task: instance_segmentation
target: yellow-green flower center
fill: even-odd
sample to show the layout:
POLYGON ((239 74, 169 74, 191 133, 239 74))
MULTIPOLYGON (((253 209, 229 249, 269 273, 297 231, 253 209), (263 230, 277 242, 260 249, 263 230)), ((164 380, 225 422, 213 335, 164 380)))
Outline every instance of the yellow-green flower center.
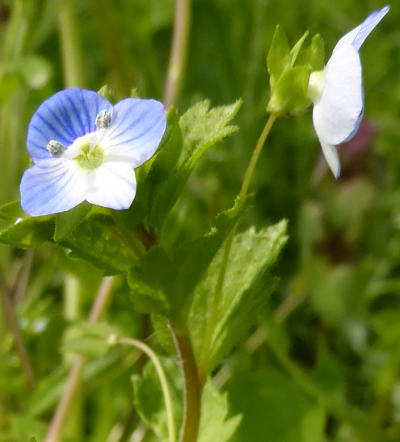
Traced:
POLYGON ((98 145, 90 146, 92 144, 88 143, 80 147, 81 153, 77 155, 74 159, 78 164, 81 168, 90 170, 98 168, 103 162, 104 154, 102 148, 98 145))

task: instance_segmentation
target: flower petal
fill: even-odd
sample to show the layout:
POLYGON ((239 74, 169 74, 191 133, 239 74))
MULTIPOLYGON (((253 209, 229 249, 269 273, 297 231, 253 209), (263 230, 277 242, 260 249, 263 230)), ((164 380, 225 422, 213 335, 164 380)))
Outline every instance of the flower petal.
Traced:
POLYGON ((90 186, 86 191, 85 199, 90 203, 118 210, 130 208, 136 193, 136 181, 135 174, 131 165, 125 162, 105 162, 98 168, 92 171, 88 177, 88 182, 90 182, 90 186))
POLYGON ((84 190, 85 184, 79 169, 68 163, 62 160, 54 160, 48 163, 47 167, 36 165, 26 170, 22 178, 20 186, 21 200, 21 206, 25 212, 32 216, 39 216, 66 211, 76 206, 84 200, 84 190))
POLYGON ((58 92, 43 102, 34 114, 29 124, 27 139, 27 149, 33 161, 36 162, 44 158, 52 158, 51 154, 45 148, 50 140, 55 140, 67 147, 77 138, 95 130, 96 130, 95 119, 99 111, 104 109, 109 110, 113 107, 106 99, 95 92, 84 89, 72 88, 58 92))
POLYGON ((372 31, 389 11, 390 6, 386 6, 379 10, 374 11, 366 17, 366 19, 358 26, 351 31, 344 35, 338 42, 333 51, 334 52, 338 49, 343 45, 352 45, 358 51, 365 40, 372 31))
POLYGON ((119 102, 114 106, 111 126, 105 132, 103 140, 101 144, 105 150, 105 161, 126 161, 130 163, 132 167, 137 167, 153 156, 158 147, 165 130, 166 124, 166 112, 162 103, 158 101, 150 99, 138 99, 128 98, 119 102))
POLYGON ((336 147, 321 142, 320 145, 321 143, 322 150, 326 160, 333 174, 336 179, 339 177, 341 168, 339 159, 336 147))
POLYGON ((361 121, 363 110, 362 71, 359 55, 356 49, 350 45, 344 45, 333 53, 325 69, 325 85, 320 100, 315 103, 313 111, 313 122, 317 135, 321 142, 330 145, 337 145, 351 138, 357 129, 361 121))

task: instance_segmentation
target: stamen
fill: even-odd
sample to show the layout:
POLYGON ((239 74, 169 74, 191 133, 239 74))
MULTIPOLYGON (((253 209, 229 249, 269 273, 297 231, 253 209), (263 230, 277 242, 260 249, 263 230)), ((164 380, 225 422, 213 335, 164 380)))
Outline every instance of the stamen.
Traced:
POLYGON ((61 156, 65 150, 65 148, 63 144, 55 140, 50 140, 47 145, 46 148, 51 154, 52 156, 57 157, 61 156))
POLYGON ((97 115, 95 120, 95 124, 97 128, 101 129, 108 128, 111 124, 111 120, 112 116, 111 113, 106 110, 101 110, 97 115))

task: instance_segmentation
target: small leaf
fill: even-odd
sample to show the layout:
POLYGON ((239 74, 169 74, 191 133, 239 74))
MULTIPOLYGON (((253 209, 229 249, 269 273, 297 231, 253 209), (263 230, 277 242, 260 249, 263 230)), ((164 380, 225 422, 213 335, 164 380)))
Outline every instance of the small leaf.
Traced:
POLYGON ((0 243, 9 245, 20 248, 27 248, 36 247, 46 242, 52 241, 54 226, 54 216, 41 216, 41 217, 17 219, 14 224, 0 232, 0 243))
POLYGON ((298 112, 306 108, 311 103, 307 95, 309 78, 311 71, 310 67, 306 66, 296 66, 288 70, 281 76, 274 89, 267 108, 268 112, 276 114, 280 114, 288 112, 298 112))
POLYGON ((202 394, 200 427, 199 432, 199 442, 209 442, 211 441, 226 442, 230 441, 232 437, 239 425, 241 420, 241 415, 236 415, 229 418, 229 406, 227 393, 222 393, 218 391, 211 380, 208 380, 205 386, 202 394))
POLYGON ((298 57, 297 65, 309 65, 312 71, 318 71, 324 69, 324 42, 322 38, 318 33, 312 39, 311 44, 306 48, 301 51, 298 57))
POLYGON ((59 242, 67 237, 85 218, 91 209, 91 205, 87 202, 83 202, 69 211, 56 214, 55 217, 55 226, 54 241, 59 242))
POLYGON ((182 131, 184 143, 183 148, 183 155, 182 162, 188 161, 192 168, 200 157, 209 147, 238 130, 238 126, 229 124, 238 112, 242 104, 242 100, 238 100, 233 104, 210 109, 210 102, 205 100, 191 107, 180 119, 180 126, 182 131))
POLYGON ((273 90, 276 83, 284 72, 290 67, 291 63, 291 59, 290 50, 287 38, 285 33, 283 29, 280 25, 277 25, 272 39, 269 51, 267 57, 267 63, 268 71, 270 75, 270 82, 271 90, 273 90))

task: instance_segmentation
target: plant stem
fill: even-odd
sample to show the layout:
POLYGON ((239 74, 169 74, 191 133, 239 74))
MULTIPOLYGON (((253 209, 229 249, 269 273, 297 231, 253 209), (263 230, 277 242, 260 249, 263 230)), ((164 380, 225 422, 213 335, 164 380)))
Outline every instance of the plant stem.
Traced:
MULTIPOLYGON (((204 338, 202 345, 201 356, 199 367, 200 381, 204 383, 208 373, 208 364, 210 349, 212 341, 212 335, 218 318, 223 289, 224 282, 233 241, 237 228, 238 224, 235 224, 226 240, 220 270, 217 281, 214 298, 208 320, 204 338)), ((258 140, 255 147, 244 177, 238 197, 240 199, 246 196, 257 161, 265 142, 276 119, 276 115, 270 114, 258 140)))
POLYGON ((85 84, 84 72, 85 72, 82 53, 80 47, 78 29, 76 19, 73 0, 64 0, 60 2, 59 19, 59 28, 61 44, 61 49, 63 62, 64 80, 65 87, 83 87, 85 84))
POLYGON ((200 420, 202 386, 198 374, 198 370, 190 338, 188 333, 178 333, 172 324, 169 325, 173 336, 174 342, 178 352, 184 381, 184 415, 182 428, 180 442, 196 442, 198 437, 200 420))
POLYGON ((181 89, 184 70, 185 70, 187 55, 188 41, 191 17, 191 7, 190 0, 175 0, 175 14, 173 34, 172 44, 168 69, 167 77, 164 94, 164 104, 167 108, 176 103, 181 89))
POLYGON ((6 286, 2 283, 0 287, 0 294, 4 315, 5 321, 12 335, 16 351, 20 361, 21 367, 27 381, 27 383, 30 389, 33 390, 35 386, 35 381, 33 372, 28 354, 24 345, 16 319, 15 315, 15 311, 6 286))
MULTIPOLYGON (((57 406, 51 422, 44 442, 58 442, 61 438, 67 419, 70 410, 79 387, 83 372, 87 359, 81 356, 77 356, 74 360, 70 371, 68 377, 63 394, 57 406)), ((99 287, 88 318, 88 323, 95 323, 101 319, 111 299, 114 277, 104 277, 99 287)))
POLYGON ((128 338, 123 338, 118 337, 116 342, 123 344, 131 346, 137 348, 147 355, 153 363, 158 374, 162 389, 166 408, 167 416, 168 430, 169 438, 169 442, 176 442, 176 436, 174 419, 172 402, 169 390, 168 383, 167 379, 161 364, 157 356, 152 350, 152 349, 142 342, 134 339, 128 338))

